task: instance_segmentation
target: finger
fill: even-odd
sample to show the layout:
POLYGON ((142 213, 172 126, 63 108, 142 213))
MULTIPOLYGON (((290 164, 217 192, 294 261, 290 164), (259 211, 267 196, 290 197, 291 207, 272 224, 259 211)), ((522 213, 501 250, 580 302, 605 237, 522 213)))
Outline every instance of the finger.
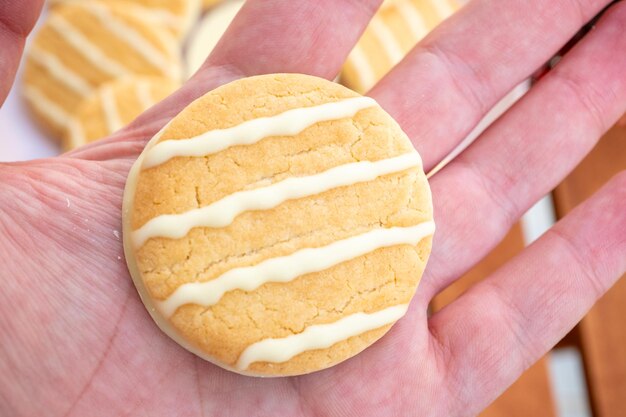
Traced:
POLYGON ((440 217, 437 235, 423 290, 426 298, 439 292, 488 253, 501 239, 517 219, 536 201, 556 186, 594 146, 600 137, 626 111, 626 56, 614 52, 626 49, 626 4, 622 3, 609 10, 595 29, 584 39, 510 111, 501 118, 462 154, 431 179, 434 195, 435 211, 440 217))
POLYGON ((369 93, 398 120, 422 155, 427 172, 454 148, 501 98, 548 60, 589 20, 607 4, 610 0, 560 0, 556 1, 532 0, 474 0, 425 39, 383 80, 369 93))
POLYGON ((222 84, 244 77, 269 73, 304 73, 330 79, 334 78, 382 0, 321 0, 313 2, 308 0, 248 0, 214 51, 196 75, 178 92, 145 114, 122 133, 114 148, 109 146, 93 145, 90 150, 77 152, 71 155, 96 159, 123 156, 135 157, 149 138, 169 120, 193 100, 222 84))
POLYGON ((0 5, 0 106, 4 103, 13 83, 23 50, 25 39, 32 29, 40 13, 43 2, 43 0, 3 0, 0 5))
POLYGON ((626 210, 626 172, 623 172, 593 197, 565 218, 520 255, 486 280, 476 285, 458 300, 431 318, 430 327, 441 348, 442 359, 454 370, 448 374, 447 386, 459 395, 458 405, 471 406, 471 410, 464 409, 464 414, 472 415, 492 401, 526 369, 541 357, 579 321, 593 305, 626 271, 626 210))
POLYGON ((234 21, 223 40, 208 60, 207 65, 215 67, 228 67, 237 73, 248 76, 282 71, 291 73, 300 72, 312 74, 331 79, 337 76, 346 57, 382 1, 326 0, 312 2, 305 0, 263 0, 248 2, 239 16, 234 21))

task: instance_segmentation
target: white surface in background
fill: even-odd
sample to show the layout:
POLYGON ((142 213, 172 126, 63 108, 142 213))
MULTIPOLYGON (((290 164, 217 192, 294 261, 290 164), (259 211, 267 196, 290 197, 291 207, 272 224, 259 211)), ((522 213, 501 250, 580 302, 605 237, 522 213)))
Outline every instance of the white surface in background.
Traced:
POLYGON ((500 102, 496 104, 460 144, 434 168, 428 174, 428 178, 434 175, 438 172, 446 165, 455 158, 474 142, 484 131, 511 107, 522 97, 526 94, 530 87, 530 81, 526 80, 517 86, 503 98, 500 102))
POLYGON ((556 217, 552 195, 548 194, 536 203, 522 218, 521 223, 524 239, 527 246, 543 235, 549 228, 553 226, 556 221, 556 217))
POLYGON ((580 352, 574 348, 555 349, 548 357, 548 364, 549 374, 553 391, 557 414, 561 417, 592 417, 585 379, 583 361, 580 352))
POLYGON ((19 94, 19 88, 14 87, 4 105, 0 110, 0 161, 4 162, 29 160, 57 155, 59 151, 54 141, 44 135, 44 134, 31 119, 19 94))
MULTIPOLYGON (((0 109, 0 161, 6 162, 11 161, 21 161, 53 156, 59 153, 56 143, 44 134, 30 117, 20 94, 21 80, 21 71, 18 71, 16 82, 13 87, 3 106, 0 109)), ((39 26, 46 13, 44 12, 36 25, 39 26)))

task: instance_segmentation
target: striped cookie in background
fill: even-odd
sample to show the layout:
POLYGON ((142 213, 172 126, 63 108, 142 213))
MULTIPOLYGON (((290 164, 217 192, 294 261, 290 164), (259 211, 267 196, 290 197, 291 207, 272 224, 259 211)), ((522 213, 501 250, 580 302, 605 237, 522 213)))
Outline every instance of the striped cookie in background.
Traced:
MULTIPOLYGON (((201 10, 202 0, 124 0, 126 10, 129 10, 140 15, 144 21, 149 22, 168 29, 177 38, 182 40, 187 34, 197 20, 201 10)), ((84 3, 91 0, 47 0, 52 7, 62 4, 71 3, 84 3)), ((103 0, 103 2, 112 3, 118 0, 109 1, 103 0)))
POLYGON ((212 7, 220 3, 225 0, 202 0, 202 6, 204 10, 210 9, 212 7))
POLYGON ((190 36, 185 55, 187 77, 191 77, 201 66, 217 44, 245 2, 245 0, 225 0, 207 12, 190 36))
POLYGON ((129 269, 144 304, 162 330, 188 350, 227 369, 247 375, 280 376, 302 374, 326 368, 354 356, 383 336, 404 313, 414 294, 429 255, 434 227, 430 190, 417 152, 402 129, 375 101, 330 81, 299 74, 275 74, 242 79, 215 89, 189 105, 150 141, 130 172, 125 189, 123 214, 125 254, 129 269))
POLYGON ((127 125, 143 112, 171 94, 180 86, 177 82, 166 78, 156 77, 131 76, 116 80, 102 85, 89 96, 83 100, 74 112, 63 137, 62 144, 63 150, 67 151, 110 135, 127 125))
POLYGON ((442 21, 454 13, 459 7, 455 0, 386 0, 372 20, 359 41, 348 57, 341 74, 341 83, 360 93, 365 93, 370 89, 381 79, 423 38, 442 21))
POLYGON ((60 139, 73 111, 103 83, 131 75, 145 75, 160 76, 179 81, 181 77, 181 59, 177 42, 171 34, 143 20, 139 14, 126 10, 124 2, 107 2, 85 1, 61 5, 52 10, 31 43, 26 53, 22 92, 32 113, 37 120, 54 138, 60 139))

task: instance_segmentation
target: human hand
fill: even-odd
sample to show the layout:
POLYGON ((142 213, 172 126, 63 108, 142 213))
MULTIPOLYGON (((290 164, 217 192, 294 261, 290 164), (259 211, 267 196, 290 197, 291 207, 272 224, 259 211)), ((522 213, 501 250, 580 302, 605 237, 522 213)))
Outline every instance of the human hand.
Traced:
MULTIPOLYGON (((227 372, 186 352, 158 330, 141 303, 126 269, 120 237, 122 193, 127 172, 148 139, 191 100, 229 80, 262 73, 301 72, 332 79, 380 1, 292 0, 249 0, 222 42, 198 74, 178 92, 114 136, 57 158, 0 166, 0 258, 4 288, 0 293, 0 414, 13 416, 188 415, 303 415, 356 416, 417 415, 468 416, 477 414, 574 326, 592 305, 626 271, 626 174, 622 174, 507 265, 431 318, 426 311, 431 298, 483 258, 533 202, 554 187, 590 150, 604 131, 626 110, 626 55, 617 53, 626 47, 626 5, 615 5, 598 24, 525 98, 491 127, 471 147, 431 179, 438 228, 429 265, 408 314, 382 340, 358 356, 331 369, 301 377, 259 380, 227 372)), ((456 146, 497 100, 551 57, 583 24, 608 4, 609 0, 475 0, 426 39, 369 94, 401 123, 422 156, 428 171, 456 146)), ((10 0, 0 4, 0 75, 0 99, 7 94, 25 34, 33 23, 41 1, 10 0)))

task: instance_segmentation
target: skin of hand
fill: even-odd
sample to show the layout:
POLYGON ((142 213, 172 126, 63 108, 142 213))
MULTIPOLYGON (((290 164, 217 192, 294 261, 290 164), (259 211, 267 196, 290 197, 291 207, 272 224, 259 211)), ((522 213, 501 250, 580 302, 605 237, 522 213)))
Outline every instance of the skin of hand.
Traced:
MULTIPOLYGON (((328 370, 301 377, 272 379, 248 378, 224 371, 186 352, 158 330, 143 307, 126 269, 120 237, 122 192, 128 170, 150 137, 193 99, 232 79, 264 73, 301 72, 333 79, 381 0, 250 0, 201 70, 178 92, 112 137, 56 158, 0 165, 0 256, 2 284, 0 302, 0 415, 7 416, 366 416, 474 416, 487 406, 573 327, 626 270, 626 174, 619 175, 509 263, 434 316, 426 314, 429 300, 483 258, 532 204, 559 183, 591 149, 598 139, 626 111, 626 54, 617 52, 626 50, 626 3, 617 3, 577 45, 511 109, 462 154, 431 179, 438 227, 431 260, 408 314, 383 339, 358 356, 328 370)), ((399 121, 423 157, 427 172, 451 151, 505 93, 540 67, 610 1, 606 0, 474 0, 425 39, 369 94, 399 121)), ((9 91, 24 41, 41 8, 41 0, 4 0, 0 5, 0 102, 9 91)))

